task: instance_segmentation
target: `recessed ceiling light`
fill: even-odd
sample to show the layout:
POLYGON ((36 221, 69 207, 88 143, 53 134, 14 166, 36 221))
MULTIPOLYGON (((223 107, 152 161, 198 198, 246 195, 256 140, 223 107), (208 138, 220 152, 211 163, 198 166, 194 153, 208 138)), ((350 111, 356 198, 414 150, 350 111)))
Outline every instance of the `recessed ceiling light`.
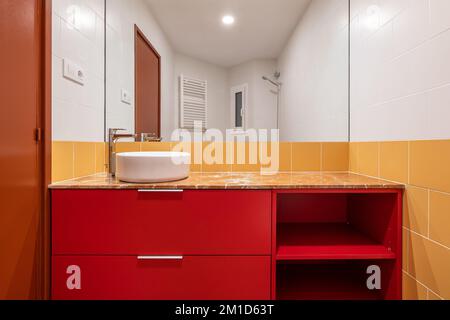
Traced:
POLYGON ((223 24, 228 25, 232 25, 233 23, 234 25, 235 19, 233 16, 229 15, 225 15, 222 19, 223 24))

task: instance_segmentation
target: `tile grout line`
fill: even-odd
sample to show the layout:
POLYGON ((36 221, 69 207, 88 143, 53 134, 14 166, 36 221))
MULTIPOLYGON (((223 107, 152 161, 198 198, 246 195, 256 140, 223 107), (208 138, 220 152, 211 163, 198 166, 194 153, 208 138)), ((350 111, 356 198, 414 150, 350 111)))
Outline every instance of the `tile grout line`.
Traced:
POLYGON ((291 142, 289 142, 290 156, 290 172, 293 172, 293 143, 291 142))
POLYGON ((97 142, 94 142, 94 171, 96 175, 97 173, 97 142))
POLYGON ((320 143, 320 172, 323 172, 323 143, 320 143))
POLYGON ((430 237, 430 228, 431 222, 430 217, 431 199, 431 194, 430 189, 427 189, 427 235, 429 239, 430 237))
POLYGON ((381 178, 381 142, 379 142, 377 143, 378 153, 378 178, 381 178))
MULTIPOLYGON (((403 262, 407 264, 406 265, 405 268, 408 273, 409 271, 409 260, 411 253, 409 242, 410 241, 406 241, 406 243, 407 244, 403 243, 404 247, 406 245, 406 261, 403 262)), ((405 229, 408 234, 409 232, 409 230, 407 228, 403 227, 403 231, 405 231, 405 229)), ((409 237, 409 234, 406 235, 409 237)), ((403 237, 403 234, 402 235, 403 237)))
POLYGON ((431 289, 427 287, 429 291, 429 293, 431 293, 435 295, 441 299, 441 300, 445 300, 445 298, 444 298, 435 292, 431 289))
MULTIPOLYGON (((436 293, 425 284, 419 280, 414 277, 414 275, 413 275, 408 272, 404 270, 403 269, 403 273, 410 277, 410 278, 414 280, 426 289, 427 289, 427 293, 428 295, 428 291, 431 292, 443 300, 444 300, 444 298, 440 296, 440 295, 436 293)), ((428 296, 427 294, 427 298, 428 300, 428 296)))
POLYGON ((75 163, 76 159, 75 148, 75 142, 71 142, 72 152, 72 179, 73 179, 77 178, 75 176, 75 163))
POLYGON ((411 183, 411 143, 409 140, 407 144, 408 146, 408 162, 407 164, 408 166, 407 171, 408 169, 407 181, 409 186, 411 183))
POLYGON ((413 234, 431 242, 445 249, 450 250, 450 247, 449 247, 444 244, 442 244, 436 241, 417 232, 411 229, 407 228, 409 231, 410 232, 413 234))

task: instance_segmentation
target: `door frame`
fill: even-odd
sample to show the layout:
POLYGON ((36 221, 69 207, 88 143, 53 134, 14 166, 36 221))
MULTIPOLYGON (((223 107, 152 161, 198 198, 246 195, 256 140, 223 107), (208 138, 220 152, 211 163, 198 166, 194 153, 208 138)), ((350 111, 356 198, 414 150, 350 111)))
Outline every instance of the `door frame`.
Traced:
POLYGON ((138 69, 137 64, 137 44, 138 46, 137 40, 140 36, 148 46, 154 53, 158 59, 158 134, 157 132, 158 137, 161 137, 161 95, 162 97, 161 90, 161 79, 162 81, 161 72, 161 56, 159 53, 149 40, 141 29, 135 24, 134 26, 135 32, 134 40, 135 44, 134 56, 135 66, 135 125, 135 131, 136 133, 137 116, 138 96, 137 91, 138 93, 138 88, 137 84, 138 80, 137 73, 138 69))
POLYGON ((40 104, 38 112, 39 116, 38 123, 41 131, 39 142, 38 153, 40 173, 41 193, 41 198, 39 239, 37 257, 36 261, 37 265, 37 287, 36 298, 40 300, 46 300, 50 299, 51 277, 51 226, 50 222, 51 212, 51 206, 49 185, 52 183, 51 177, 52 157, 52 0, 38 0, 39 5, 38 9, 40 18, 40 31, 38 37, 41 44, 40 48, 39 61, 41 72, 41 81, 39 93, 40 97, 40 104))

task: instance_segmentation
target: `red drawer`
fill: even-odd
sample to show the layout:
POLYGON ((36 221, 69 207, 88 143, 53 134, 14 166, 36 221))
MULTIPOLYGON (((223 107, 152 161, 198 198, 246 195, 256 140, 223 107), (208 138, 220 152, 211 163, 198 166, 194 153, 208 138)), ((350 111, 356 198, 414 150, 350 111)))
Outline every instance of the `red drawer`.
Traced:
POLYGON ((74 257, 59 256, 53 257, 52 288, 52 298, 56 300, 199 300, 270 300, 270 257, 255 256, 251 257, 185 257, 181 260, 139 260, 135 257, 108 257, 82 256, 74 257), (71 270, 77 270, 75 274, 71 270), (74 276, 81 275, 76 279, 74 276))
POLYGON ((52 194, 52 239, 54 255, 238 255, 271 255, 271 191, 213 191, 155 192, 140 192, 135 190, 56 190, 52 194))

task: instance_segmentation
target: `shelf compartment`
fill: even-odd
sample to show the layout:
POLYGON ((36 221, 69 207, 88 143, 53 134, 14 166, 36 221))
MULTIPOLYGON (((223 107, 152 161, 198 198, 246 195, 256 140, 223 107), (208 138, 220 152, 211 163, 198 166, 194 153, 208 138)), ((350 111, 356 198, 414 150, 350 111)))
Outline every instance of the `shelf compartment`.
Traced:
POLYGON ((393 266, 393 262, 385 262, 380 266, 385 277, 382 288, 382 290, 369 290, 367 286, 367 267, 378 262, 364 261, 341 261, 338 263, 313 263, 277 264, 277 287, 276 296, 277 300, 382 300, 390 297, 386 289, 387 283, 392 274, 393 266))
POLYGON ((277 253, 276 257, 277 261, 316 260, 384 260, 395 259, 396 255, 387 247, 375 241, 351 225, 344 223, 283 223, 278 226, 278 233, 277 253))
POLYGON ((275 241, 272 263, 273 269, 272 298, 282 300, 396 300, 402 297, 401 281, 402 251, 401 235, 402 211, 402 190, 368 189, 353 189, 349 190, 331 189, 327 190, 278 191, 274 193, 275 222, 273 232, 275 241), (382 290, 370 290, 366 287, 369 276, 366 269, 370 266, 380 266, 381 272, 382 290))

